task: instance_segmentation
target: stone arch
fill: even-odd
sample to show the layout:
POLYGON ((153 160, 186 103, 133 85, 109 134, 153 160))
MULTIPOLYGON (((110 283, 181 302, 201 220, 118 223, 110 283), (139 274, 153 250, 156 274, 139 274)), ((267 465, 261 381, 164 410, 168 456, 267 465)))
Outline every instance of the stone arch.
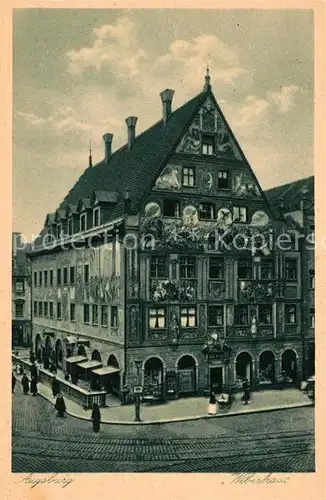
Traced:
POLYGON ((273 351, 269 349, 265 349, 260 353, 259 358, 259 378, 261 382, 273 382, 275 379, 275 355, 273 351))
POLYGON ((282 371, 283 372, 285 372, 286 376, 294 382, 297 378, 297 362, 298 356, 296 351, 292 348, 286 348, 282 353, 281 357, 282 371))
POLYGON ((197 376, 198 364, 194 356, 190 354, 185 354, 180 356, 177 363, 178 390, 178 396, 192 396, 196 394, 197 382, 197 376))
POLYGON ((143 378, 144 396, 148 396, 161 397, 163 393, 164 389, 164 365, 163 361, 160 357, 155 355, 147 358, 143 365, 143 378))
POLYGON ((162 357, 156 354, 155 355, 149 356, 144 360, 142 366, 142 370, 146 369, 145 368, 145 364, 151 359, 156 358, 160 360, 162 364, 164 369, 166 368, 166 365, 162 357))
POLYGON ((118 368, 120 368, 119 365, 118 361, 115 355, 113 354, 109 356, 107 363, 108 366, 112 366, 118 368))
POLYGON ((95 348, 92 352, 91 357, 92 360, 95 360, 100 362, 101 361, 102 361, 100 352, 96 349, 95 348))
POLYGON ((195 363, 195 366, 198 367, 199 365, 197 358, 192 354, 187 352, 183 354, 178 357, 175 363, 175 367, 177 370, 179 362, 182 358, 183 358, 187 356, 192 357, 195 363))
POLYGON ((237 381, 241 382, 247 379, 251 383, 253 376, 253 356, 249 352, 244 350, 238 353, 235 359, 235 367, 236 377, 237 381))
POLYGON ((87 352, 85 346, 81 344, 80 346, 79 344, 77 351, 77 355, 88 357, 87 354, 87 352))

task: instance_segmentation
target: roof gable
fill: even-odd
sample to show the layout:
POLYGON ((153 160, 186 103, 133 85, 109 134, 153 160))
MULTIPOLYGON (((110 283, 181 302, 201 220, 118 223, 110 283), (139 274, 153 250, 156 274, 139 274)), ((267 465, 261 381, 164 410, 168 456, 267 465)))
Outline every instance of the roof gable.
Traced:
POLYGON ((118 194, 117 192, 109 191, 97 190, 93 192, 91 199, 91 205, 93 205, 97 203, 108 203, 113 204, 117 203, 118 199, 118 194))
POLYGON ((304 198, 313 202, 314 198, 314 175, 306 178, 301 179, 282 185, 270 189, 265 191, 268 201, 276 208, 280 208, 284 212, 291 212, 300 209, 300 201, 304 198))

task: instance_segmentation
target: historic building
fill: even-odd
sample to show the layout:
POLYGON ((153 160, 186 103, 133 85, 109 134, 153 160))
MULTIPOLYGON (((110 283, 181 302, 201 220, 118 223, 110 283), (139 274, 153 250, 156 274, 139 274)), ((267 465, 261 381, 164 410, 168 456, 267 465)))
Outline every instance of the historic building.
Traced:
MULTIPOLYGON (((315 299, 314 295, 315 283, 314 246, 314 235, 315 231, 314 222, 314 175, 288 184, 276 187, 266 191, 267 198, 281 218, 296 227, 298 234, 300 234, 299 245, 301 253, 301 266, 300 273, 302 282, 301 287, 301 306, 302 328, 303 354, 303 374, 307 378, 315 373, 315 369, 314 365, 315 355, 314 329, 315 325, 315 299)), ((286 297, 286 300, 291 300, 291 297, 286 297)))
POLYGON ((270 385, 283 370, 294 381, 302 377, 301 251, 291 247, 283 251, 278 248, 276 237, 288 228, 287 220, 280 220, 271 207, 254 173, 215 99, 207 73, 203 91, 176 110, 172 112, 173 89, 161 92, 162 119, 137 136, 136 117, 127 117, 127 144, 112 153, 112 133, 103 135, 105 153, 103 161, 93 166, 92 161, 55 212, 47 215, 43 229, 31 253, 33 285, 33 345, 38 356, 47 356, 64 369, 91 380, 99 380, 102 387, 119 394, 141 383, 146 397, 180 397, 226 386, 237 387, 246 376, 253 385, 270 385))
POLYGON ((31 325, 31 291, 30 268, 28 261, 27 254, 30 246, 22 245, 21 237, 20 233, 16 232, 12 234, 12 347, 23 346, 30 346, 32 342, 31 325))

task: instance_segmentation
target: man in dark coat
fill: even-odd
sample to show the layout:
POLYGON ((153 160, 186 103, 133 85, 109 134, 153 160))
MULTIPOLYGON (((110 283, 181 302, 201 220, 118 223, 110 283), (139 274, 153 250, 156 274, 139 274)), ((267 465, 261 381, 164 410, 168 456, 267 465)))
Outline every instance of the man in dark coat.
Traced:
POLYGON ((33 396, 36 396, 37 392, 37 380, 34 376, 31 380, 31 391, 33 396))
POLYGON ((60 392, 60 385, 57 379, 56 380, 56 376, 54 376, 52 382, 52 389, 53 397, 56 397, 60 392))
POLYGON ((14 372, 12 372, 12 393, 14 393, 14 391, 16 383, 16 378, 14 374, 14 372))
POLYGON ((32 379, 35 378, 37 382, 38 378, 38 373, 37 368, 35 364, 36 363, 33 363, 30 370, 31 372, 31 377, 32 379))
POLYGON ((246 406, 249 402, 250 404, 250 385, 247 379, 246 378, 243 384, 243 397, 244 403, 246 406))
POLYGON ((63 416, 64 418, 64 413, 66 412, 66 408, 64 399, 62 395, 58 393, 57 398, 55 405, 55 409, 56 409, 58 413, 57 415, 62 418, 63 416))
POLYGON ((31 349, 30 354, 30 361, 33 365, 35 361, 35 355, 31 349))
POLYGON ((24 395, 28 395, 29 389, 29 380, 26 374, 24 372, 21 381, 21 382, 23 389, 23 391, 24 395))
POLYGON ((99 408, 97 403, 93 403, 93 408, 92 412, 91 419, 93 422, 93 428, 94 432, 98 433, 100 429, 101 415, 99 408))

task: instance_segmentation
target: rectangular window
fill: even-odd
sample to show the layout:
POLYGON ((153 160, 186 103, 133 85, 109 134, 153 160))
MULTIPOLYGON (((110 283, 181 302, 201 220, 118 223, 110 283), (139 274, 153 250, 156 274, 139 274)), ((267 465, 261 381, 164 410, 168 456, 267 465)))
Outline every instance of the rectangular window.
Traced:
POLYGON ((48 284, 48 271, 46 270, 44 270, 44 286, 47 286, 48 284))
POLYGON ((295 281, 297 280, 297 260, 295 259, 291 259, 287 258, 289 259, 285 259, 285 278, 286 280, 295 281))
POLYGON ((166 324, 166 312, 165 308, 150 308, 149 311, 149 328, 152 329, 165 328, 166 324))
POLYGON ((87 284, 89 283, 89 266, 90 265, 86 264, 84 266, 84 283, 87 284))
POLYGON ((86 230, 87 229, 87 225, 86 222, 87 224, 86 214, 81 214, 80 217, 80 232, 82 232, 86 230))
POLYGON ((181 327, 196 327, 197 322, 196 317, 196 308, 194 307, 182 307, 181 310, 181 314, 180 321, 181 327))
POLYGON ((53 305, 54 306, 53 302, 49 302, 49 317, 52 318, 54 317, 54 309, 53 305))
POLYGON ((296 305, 292 304, 286 304, 285 307, 285 323, 288 324, 296 324, 297 322, 297 310, 296 305))
POLYGON ((212 279, 224 279, 224 260, 223 258, 215 257, 211 257, 209 260, 209 278, 212 279))
POLYGON ((93 223, 94 227, 98 227, 100 224, 100 208, 98 207, 93 210, 93 223))
POLYGON ((76 267, 72 266, 70 268, 70 285, 74 285, 75 283, 75 268, 76 267))
POLYGON ((235 206, 233 208, 233 222, 247 222, 248 218, 247 209, 247 207, 235 206))
POLYGON ((62 224, 57 224, 57 239, 60 239, 62 235, 62 224))
POLYGON ((311 328, 315 328, 315 309, 310 309, 309 314, 309 327, 311 328))
POLYGON ((183 255, 180 259, 180 277, 184 279, 195 278, 196 276, 196 258, 194 257, 183 257, 183 255))
POLYGON ((234 308, 234 319, 235 325, 248 325, 249 321, 248 312, 248 306, 238 305, 237 304, 234 308))
POLYGON ((66 285, 68 284, 68 269, 66 266, 63 270, 63 284, 66 285))
POLYGON ((215 217, 215 208, 214 204, 208 203, 201 203, 199 206, 199 219, 204 220, 213 220, 215 217))
POLYGON ((215 138, 212 136, 203 136, 202 141, 202 154, 205 155, 214 155, 215 151, 215 138))
POLYGON ((259 323, 261 324, 268 325, 272 324, 272 307, 271 305, 261 304, 259 306, 259 323))
POLYGON ((39 317, 41 317, 43 316, 43 302, 39 301, 38 305, 39 315, 38 313, 39 317))
POLYGON ((53 286, 54 282, 53 278, 54 278, 53 272, 52 268, 49 272, 49 282, 50 286, 53 286))
POLYGON ((34 287, 37 287, 37 273, 38 272, 34 271, 34 287))
POLYGON ((180 203, 178 200, 164 199, 163 202, 163 216, 168 217, 180 217, 180 203))
POLYGON ((22 280, 17 280, 15 283, 15 292, 18 294, 23 294, 24 292, 24 281, 22 280))
POLYGON ((162 256, 154 256, 156 257, 151 257, 150 268, 150 277, 153 278, 166 278, 168 275, 168 270, 167 265, 166 258, 162 256))
POLYGON ((37 303, 37 301, 34 301, 33 308, 33 312, 34 316, 37 316, 38 312, 37 303))
POLYGON ((314 290, 315 288, 315 271, 314 269, 310 269, 309 272, 309 289, 314 290))
POLYGON ((70 321, 73 322, 75 321, 75 303, 70 303, 70 321))
POLYGON ((60 320, 61 320, 61 302, 57 302, 57 319, 60 320))
POLYGON ((93 325, 97 325, 98 323, 98 305, 94 304, 92 306, 92 323, 93 325))
POLYGON ((253 272, 252 263, 252 259, 250 258, 246 258, 242 259, 238 259, 238 278, 241 279, 252 279, 253 272))
POLYGON ((42 279, 43 275, 42 271, 39 271, 39 285, 41 288, 43 284, 42 279))
POLYGON ((229 189, 229 175, 227 171, 219 171, 218 174, 218 189, 229 189))
POLYGON ((111 327, 116 328, 118 325, 118 313, 117 306, 112 306, 111 309, 111 327))
POLYGON ((209 306, 208 311, 208 326, 223 326, 223 306, 209 306))
POLYGON ((263 259, 261 262, 261 279, 266 280, 274 279, 274 260, 272 259, 263 259))
POLYGON ((84 304, 84 322, 85 324, 89 324, 90 320, 90 309, 89 304, 84 304))
POLYGON ((61 284, 61 269, 57 269, 57 285, 60 286, 61 284))
POLYGON ((72 218, 69 218, 68 221, 68 235, 73 235, 73 222, 72 218))
POLYGON ((44 317, 48 317, 48 302, 45 301, 44 304, 44 317))
POLYGON ((182 174, 182 182, 183 186, 187 187, 191 187, 195 186, 195 168, 189 167, 183 167, 182 174))
POLYGON ((101 308, 101 325, 107 327, 108 325, 108 306, 106 305, 102 305, 101 308))
POLYGON ((23 317, 24 315, 24 302, 16 302, 15 305, 15 316, 18 317, 23 317))

